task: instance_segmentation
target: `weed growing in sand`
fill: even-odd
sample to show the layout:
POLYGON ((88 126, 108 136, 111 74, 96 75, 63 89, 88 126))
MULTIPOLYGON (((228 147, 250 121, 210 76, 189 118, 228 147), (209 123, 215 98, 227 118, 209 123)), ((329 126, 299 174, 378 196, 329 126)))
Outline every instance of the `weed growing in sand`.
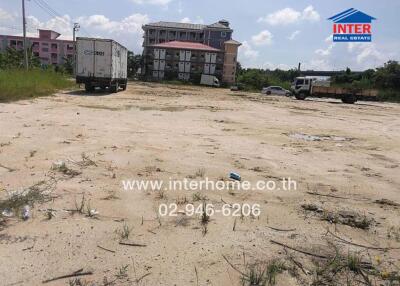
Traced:
POLYGON ((199 201, 203 201, 207 200, 207 196, 204 195, 199 192, 197 192, 193 194, 192 197, 192 201, 195 202, 199 201))
POLYGON ((188 203, 188 200, 186 196, 182 196, 184 197, 178 197, 176 200, 176 204, 179 205, 183 205, 188 203))
POLYGON ((208 224, 209 220, 210 222, 210 217, 207 213, 207 205, 205 201, 203 202, 201 218, 201 222, 203 225, 208 224))
POLYGON ((117 279, 124 279, 128 277, 128 269, 129 265, 123 265, 125 266, 121 266, 118 271, 116 275, 115 275, 117 279))
POLYGON ((161 190, 157 191, 157 193, 156 198, 160 200, 164 199, 168 198, 167 197, 164 190, 161 190))
POLYGON ((94 285, 93 283, 89 281, 83 280, 80 278, 76 278, 69 280, 68 285, 71 286, 89 286, 94 285))
POLYGON ((202 231, 203 235, 206 235, 208 232, 208 224, 210 220, 210 217, 207 212, 207 206, 206 201, 203 201, 201 217, 200 218, 201 225, 202 227, 202 231))
POLYGON ((204 178, 205 174, 205 170, 204 168, 201 168, 197 169, 193 175, 189 175, 187 176, 189 179, 204 178))
POLYGON ((23 207, 27 205, 32 206, 36 203, 42 203, 51 200, 50 193, 54 190, 57 182, 53 179, 49 181, 41 181, 25 189, 18 191, 9 192, 9 197, 4 200, 0 200, 0 213, 5 210, 9 210, 15 213, 20 213, 23 207))
POLYGON ((83 193, 80 203, 77 202, 75 198, 75 207, 74 212, 76 212, 80 214, 84 214, 84 210, 86 203, 85 195, 83 193))
POLYGON ((271 286, 276 285, 276 279, 277 275, 281 273, 287 269, 284 263, 277 259, 272 260, 266 263, 266 262, 245 263, 244 267, 244 271, 242 271, 235 266, 224 256, 223 257, 226 262, 236 271, 240 274, 241 278, 240 278, 243 286, 271 286))
POLYGON ((131 229, 125 222, 121 229, 118 229, 115 231, 119 236, 121 240, 128 239, 132 231, 132 227, 131 229))

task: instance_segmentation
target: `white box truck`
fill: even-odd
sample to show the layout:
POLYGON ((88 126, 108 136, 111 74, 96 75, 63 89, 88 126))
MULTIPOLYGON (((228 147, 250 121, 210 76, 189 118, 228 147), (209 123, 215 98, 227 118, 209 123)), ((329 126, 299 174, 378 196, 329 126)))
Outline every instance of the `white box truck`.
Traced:
POLYGON ((206 85, 211 86, 218 87, 220 86, 220 82, 219 82, 218 78, 212 75, 210 75, 202 74, 201 79, 200 85, 206 85))
POLYGON ((115 41, 106 39, 87 38, 79 37, 78 36, 76 44, 76 82, 79 84, 85 84, 86 92, 94 91, 95 87, 99 87, 103 89, 108 87, 113 92, 117 92, 121 87, 124 91, 127 86, 127 60, 128 52, 126 48, 115 41))

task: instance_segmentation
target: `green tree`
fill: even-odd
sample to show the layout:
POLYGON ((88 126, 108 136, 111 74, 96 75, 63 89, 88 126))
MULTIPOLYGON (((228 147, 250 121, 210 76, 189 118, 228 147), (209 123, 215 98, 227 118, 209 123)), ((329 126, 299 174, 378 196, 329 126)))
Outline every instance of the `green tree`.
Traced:
POLYGON ((64 60, 63 66, 63 70, 67 73, 71 75, 73 74, 73 68, 74 62, 72 57, 70 58, 65 58, 64 56, 63 60, 64 60))
MULTIPOLYGON (((24 66, 24 51, 22 50, 17 50, 13 48, 8 47, 5 52, 1 54, 0 63, 0 69, 8 69, 23 68, 24 66)), ((34 56, 34 55, 31 48, 28 48, 28 63, 30 67, 39 67, 40 65, 40 61, 38 57, 34 56)))

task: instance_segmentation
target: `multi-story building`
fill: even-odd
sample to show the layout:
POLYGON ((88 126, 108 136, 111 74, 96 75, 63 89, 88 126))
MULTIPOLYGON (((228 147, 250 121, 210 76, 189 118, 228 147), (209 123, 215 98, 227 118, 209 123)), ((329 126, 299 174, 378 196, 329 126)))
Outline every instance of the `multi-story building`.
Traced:
POLYGON ((174 79, 189 80, 202 74, 214 75, 227 84, 235 82, 238 47, 242 44, 232 39, 233 30, 229 26, 229 22, 223 19, 219 22, 209 25, 169 22, 161 22, 151 23, 143 26, 144 34, 143 49, 144 63, 144 74, 148 77, 158 80, 165 79, 174 79))
MULTIPOLYGON (((73 41, 57 39, 61 35, 55 31, 49 30, 45 30, 39 29, 39 37, 27 37, 27 46, 32 49, 32 52, 34 56, 38 57, 43 65, 59 65, 64 63, 66 58, 72 59, 74 54, 74 45, 73 41)), ((19 36, 4 35, 0 35, 0 52, 4 52, 7 47, 13 48, 21 51, 24 47, 23 37, 19 36)))

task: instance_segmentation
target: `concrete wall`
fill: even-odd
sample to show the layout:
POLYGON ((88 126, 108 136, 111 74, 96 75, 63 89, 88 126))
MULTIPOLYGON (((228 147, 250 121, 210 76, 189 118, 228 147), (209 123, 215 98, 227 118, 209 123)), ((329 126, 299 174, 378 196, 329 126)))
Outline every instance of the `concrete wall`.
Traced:
POLYGON ((222 80, 223 78, 223 82, 225 82, 229 84, 231 84, 235 83, 236 79, 236 71, 237 61, 238 49, 239 45, 233 44, 229 44, 225 43, 225 51, 224 66, 223 71, 224 69, 222 80))

